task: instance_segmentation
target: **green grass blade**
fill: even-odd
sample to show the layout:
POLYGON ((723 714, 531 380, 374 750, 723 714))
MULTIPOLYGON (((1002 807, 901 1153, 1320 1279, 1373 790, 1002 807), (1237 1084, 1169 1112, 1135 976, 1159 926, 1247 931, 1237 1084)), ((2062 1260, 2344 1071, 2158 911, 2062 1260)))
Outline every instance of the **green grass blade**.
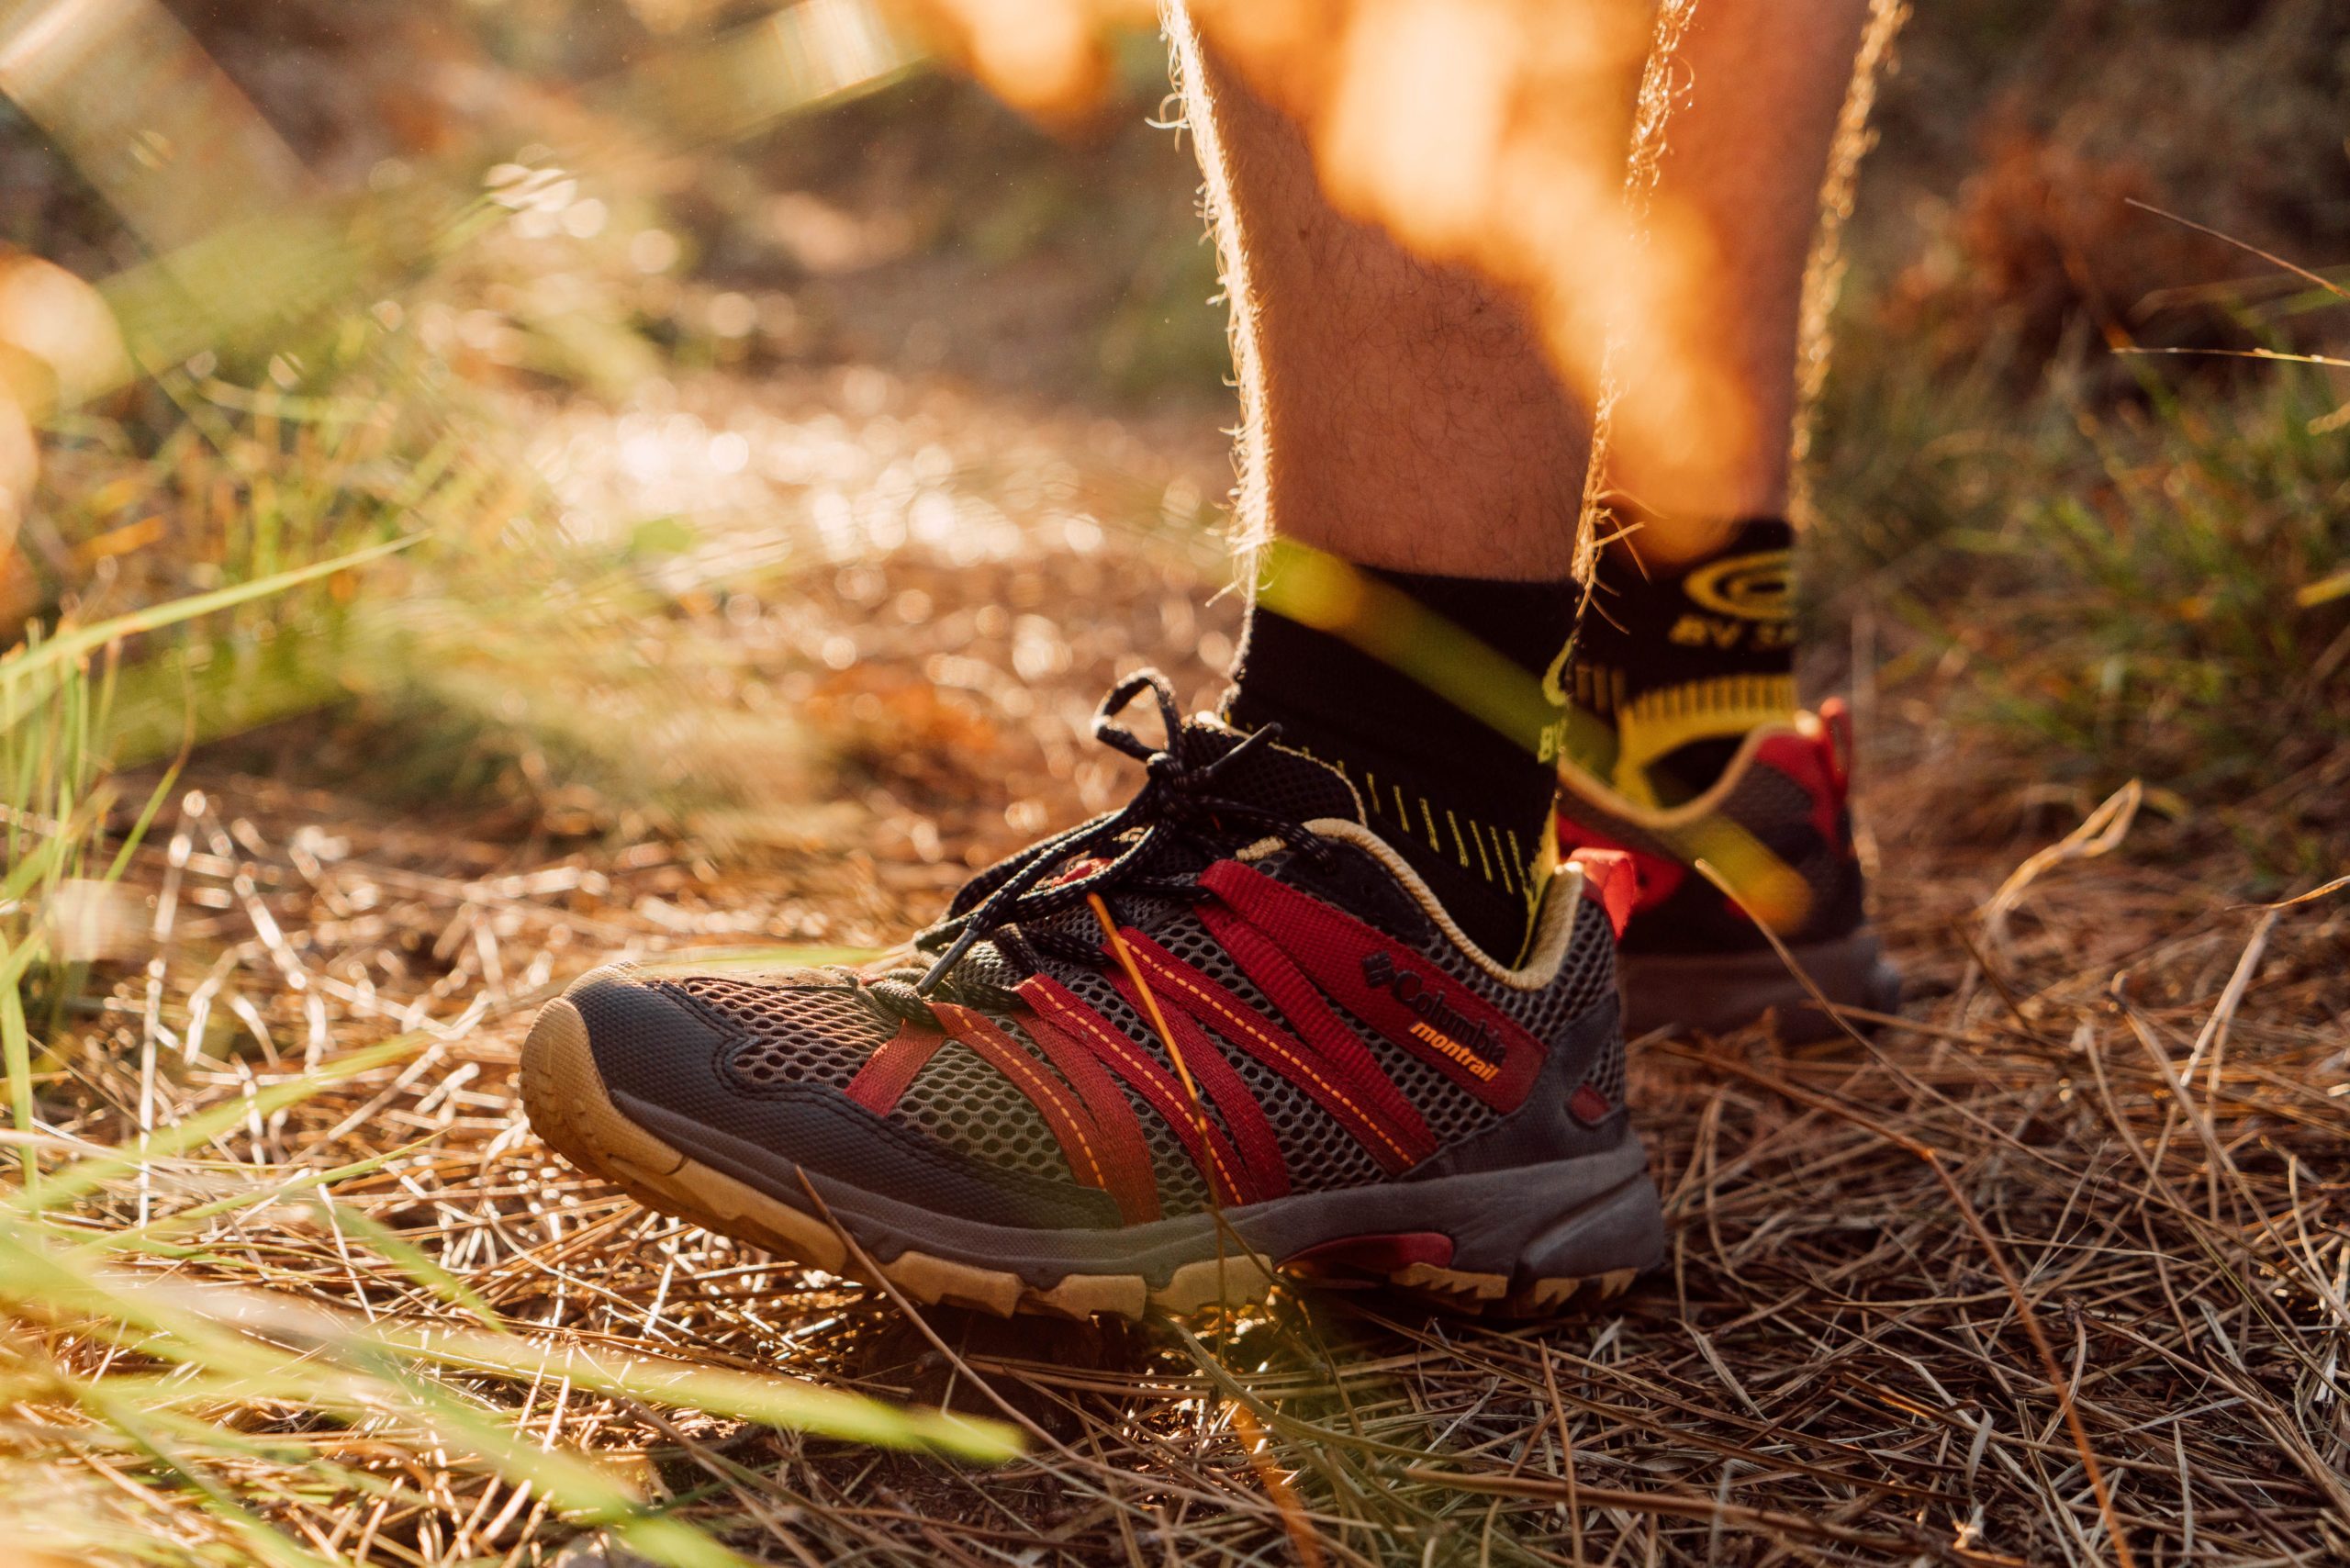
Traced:
POLYGON ((19 682, 71 663, 115 640, 148 632, 277 594, 302 584, 362 566, 414 545, 425 535, 412 534, 353 551, 324 561, 130 612, 59 634, 0 660, 0 689, 15 689, 19 682))
POLYGON ((171 1251, 175 1256, 201 1249, 177 1247, 168 1239, 172 1233, 217 1215, 257 1208, 381 1170, 433 1140, 428 1137, 329 1170, 305 1173, 278 1186, 236 1194, 157 1216, 143 1226, 131 1226, 107 1232, 84 1242, 84 1250, 97 1252, 171 1251))
POLYGON ((126 834, 105 875, 105 881, 111 883, 118 880, 127 869, 131 857, 151 826, 154 818, 176 784, 183 763, 175 760, 159 781, 131 828, 126 834))
MULTIPOLYGON (((30 957, 39 951, 40 940, 37 935, 28 936, 12 953, 0 944, 0 1059, 5 1059, 12 1125, 19 1134, 29 1134, 33 1126, 30 1037, 23 1005, 23 994, 16 978, 30 957)), ((39 1170, 36 1149, 28 1143, 22 1147, 19 1159, 25 1200, 32 1200, 39 1183, 39 1170)))
POLYGON ((148 1453, 159 1466, 203 1498, 206 1510, 230 1526, 257 1560, 278 1568, 333 1568, 328 1560, 315 1555, 239 1503, 227 1487, 164 1441, 153 1425, 124 1404, 93 1389, 84 1400, 86 1406, 148 1453))
POLYGON ((546 1377, 569 1380, 575 1387, 891 1448, 924 1450, 979 1462, 1001 1462, 1017 1457, 1025 1449, 1019 1432, 1004 1423, 938 1412, 913 1411, 792 1379, 767 1377, 650 1359, 620 1357, 577 1346, 551 1347, 454 1326, 422 1328, 397 1323, 372 1325, 365 1335, 378 1344, 454 1368, 526 1380, 546 1377))
POLYGON ((509 1334, 495 1310, 481 1296, 403 1237, 360 1211, 340 1205, 320 1195, 311 1204, 329 1223, 348 1231, 400 1269, 410 1280, 440 1299, 463 1309, 494 1333, 509 1334))
POLYGON ((134 1170, 142 1162, 176 1156, 245 1121, 249 1114, 268 1115, 279 1108, 297 1103, 345 1079, 397 1060, 426 1046, 433 1036, 420 1031, 401 1036, 353 1052, 303 1075, 259 1089, 251 1098, 236 1098, 103 1155, 94 1155, 52 1174, 44 1195, 37 1202, 21 1196, 14 1206, 35 1213, 69 1201, 134 1170))

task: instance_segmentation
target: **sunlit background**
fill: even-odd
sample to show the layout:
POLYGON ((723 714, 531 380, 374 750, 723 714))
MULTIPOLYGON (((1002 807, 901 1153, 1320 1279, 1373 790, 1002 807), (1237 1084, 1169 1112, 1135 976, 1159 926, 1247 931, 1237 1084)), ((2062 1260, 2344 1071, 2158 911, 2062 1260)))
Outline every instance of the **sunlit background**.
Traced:
MULTIPOLYGON (((456 1274, 499 1315, 939 1397, 941 1372, 868 1379, 874 1313, 831 1282, 578 1196, 517 1131, 504 1077, 529 1004, 606 955, 677 948, 863 950, 930 916, 968 868, 1121 798, 1132 781, 1083 739, 1099 692, 1147 660, 1203 707, 1221 689, 1241 622, 1224 538, 1235 405, 1214 257, 1148 7, 964 0, 917 12, 696 0, 15 0, 0 14, 0 959, 14 1152, 23 1172, 231 1107, 86 1221, 143 1228, 250 1189, 239 1161, 290 1183, 350 1160, 366 1213, 430 1240, 436 1269, 350 1273, 351 1228, 303 1209, 224 1277, 351 1306, 443 1302, 456 1274), (397 1036, 402 1065, 294 1110, 261 1104, 258 1086, 397 1036), (566 1274, 588 1234, 635 1238, 591 1281, 566 1274)), ((1909 21, 1882 83, 1807 422, 1807 682, 1853 692, 1884 925, 1955 1035, 2015 1023, 1952 923, 2132 778, 2141 781, 2124 892, 1999 922, 1996 954, 2090 1010, 2113 969, 2166 935, 2350 867, 2350 384, 2337 365, 2350 241, 2350 28, 2324 0, 1942 0, 1909 21)), ((1519 144, 1496 102, 1613 103, 1610 138, 1637 120, 1647 8, 1597 4, 1570 35, 1533 4, 1242 5, 1200 13, 1310 125, 1332 190, 1432 253, 1477 260, 1540 291, 1561 375, 1599 392, 1608 343, 1643 370, 1613 438, 1665 451, 1737 418, 1692 321, 1703 267, 1666 211, 1623 207, 1606 148, 1519 144)), ((403 1561, 496 1560, 526 1517, 476 1475, 461 1506, 402 1508, 403 1561)), ((275 1476, 268 1517, 309 1545, 358 1539, 291 1461, 228 1445, 203 1461, 275 1476)), ((2236 955, 2188 940, 2140 980, 2152 1006, 2209 997, 2236 955)), ((2340 972, 2350 934, 2312 918, 2288 946, 2302 976, 2340 972)), ((58 1510, 128 1530, 99 1463, 58 1494, 58 1510)), ((29 1378, 102 1380, 82 1341, 0 1372, 29 1378)), ((2343 998, 2312 980, 2281 1004, 2299 1026, 2339 1025, 2343 998)), ((426 1450, 431 1420, 376 1389, 398 1441, 426 1450)), ((283 1414, 243 1368, 197 1391, 283 1414)), ((187 1541, 250 1540, 216 1508, 187 1541)), ((583 1519, 635 1505, 565 1493, 583 1519)), ((1251 1487, 1247 1465, 1186 1484, 1251 1487)))
MULTIPOLYGON (((705 4, 180 6, 117 1, 16 6, 0 25, 7 237, 0 480, 10 491, 0 633, 81 625, 398 541, 383 560, 124 645, 110 756, 129 765, 297 715, 300 766, 495 795, 599 832, 620 814, 798 816, 843 748, 904 754, 889 681, 1037 742, 1011 793, 1032 803, 1068 772, 1061 713, 1011 713, 1066 670, 1069 703, 1130 653, 1197 653, 1189 689, 1209 691, 1234 630, 1209 533, 1230 483, 1218 429, 1233 418, 1213 252, 1203 240, 1156 36, 1113 6, 949 6, 971 35, 837 0, 777 11, 705 4), (1123 638, 1057 619, 1060 576, 1106 548, 1140 622, 1123 638), (932 47, 961 51, 1026 114, 924 62, 932 47)), ((2341 565, 2324 373, 2114 350, 2323 350, 2336 320, 2322 290, 2140 203, 2315 266, 2350 230, 2336 39, 2314 6, 2032 7, 1975 3, 1921 19, 1885 84, 1835 326, 1844 358, 1819 407, 1815 600, 1839 633, 1865 597, 1874 656, 1979 668, 1970 695, 2057 738, 2063 783, 2163 765, 2185 797, 2327 714, 2245 696, 2232 681, 2326 669, 2341 565), (2132 479, 2243 420, 2282 472, 2187 461, 2154 492, 2132 479), (2061 566, 2020 603, 2001 558, 2053 549, 2061 566)), ((1298 68, 1305 13, 1257 6, 1223 23, 1313 121, 1334 190, 1436 252, 1473 254, 1583 311, 1557 330, 1562 375, 1596 389, 1601 319, 1623 320, 1655 407, 1617 431, 1717 430, 1724 409, 1670 302, 1605 299, 1618 252, 1594 241, 1595 174, 1528 167, 1502 124, 1439 137, 1413 117, 1588 77, 1617 92, 1645 39, 1623 19, 1574 31, 1562 57, 1494 59, 1531 13, 1508 6, 1425 62, 1454 95, 1393 91, 1417 11, 1367 6, 1327 70, 1298 68)))

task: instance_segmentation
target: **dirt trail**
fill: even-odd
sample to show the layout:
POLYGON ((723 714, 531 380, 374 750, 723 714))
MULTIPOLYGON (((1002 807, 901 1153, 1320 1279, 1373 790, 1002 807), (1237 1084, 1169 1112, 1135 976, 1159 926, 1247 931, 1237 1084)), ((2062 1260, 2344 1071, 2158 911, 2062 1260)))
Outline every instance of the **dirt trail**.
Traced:
MULTIPOLYGON (((647 676, 694 706, 644 741, 715 783, 659 826, 547 777, 518 805, 396 815, 380 803, 198 766, 132 874, 170 912, 154 988, 129 966, 75 1059, 83 1137, 120 1137, 152 1071, 164 1121, 406 1028, 431 1036, 408 1061, 220 1139, 218 1156, 287 1171, 411 1146, 337 1194, 422 1249, 509 1319, 569 1339, 792 1372, 884 1394, 1025 1412, 1058 1445, 1001 1473, 968 1472, 537 1390, 532 1429, 643 1462, 653 1491, 777 1561, 1213 1562, 1276 1559, 1301 1529, 1330 1562, 2104 1559, 2099 1509, 1998 1268, 2020 1274, 2136 1546, 2247 1557, 2303 1551, 2339 1518, 2345 1439, 2324 1348, 2350 1330, 2338 1296, 2350 1125, 2328 928, 2294 917, 2268 931, 2257 984, 2221 1027, 2211 1011, 2255 924, 2183 879, 2098 860, 2052 870, 1995 948, 1969 915, 2017 858, 1952 839, 1950 742, 1888 700, 1863 781, 1887 931, 1916 987, 1909 1027, 1791 1055, 1762 1026, 1725 1040, 1651 1038, 1634 1046, 1634 1095, 1677 1232, 1670 1268, 1603 1312, 1534 1328, 1428 1321, 1406 1302, 1298 1295, 1202 1337, 935 1318, 942 1351, 880 1298, 653 1215, 557 1164, 520 1123, 509 1075, 532 1005, 608 957, 704 946, 871 946, 931 913, 968 868, 1117 798, 1131 781, 1083 738, 1091 707, 1116 673, 1149 660, 1203 703, 1229 655, 1238 617, 1192 527, 1228 472, 1212 428, 1147 431, 856 369, 763 382, 689 381, 673 400, 617 414, 586 404, 538 408, 540 460, 585 532, 682 517, 666 628, 636 626, 647 676), (728 747, 770 717, 794 738, 777 772, 723 763, 728 747), (1988 1251, 1907 1142, 1936 1149, 1995 1238, 1988 1251)), ((386 1550, 498 1557, 556 1534, 461 1475, 452 1495, 411 1494, 368 1526, 386 1550)), ((240 1222, 288 1290, 377 1313, 442 1310, 340 1260, 338 1238, 276 1209, 240 1222)), ((330 1531, 354 1497, 286 1493, 272 1508, 330 1531)))

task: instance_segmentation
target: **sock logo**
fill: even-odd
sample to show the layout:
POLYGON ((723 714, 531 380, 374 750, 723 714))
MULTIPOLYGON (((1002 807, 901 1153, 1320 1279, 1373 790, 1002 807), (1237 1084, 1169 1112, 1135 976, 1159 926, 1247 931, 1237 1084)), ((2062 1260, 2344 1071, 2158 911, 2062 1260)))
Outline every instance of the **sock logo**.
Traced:
POLYGON ((1562 709, 1569 705, 1570 698, 1564 687, 1564 678, 1574 658, 1579 636, 1571 636, 1549 665, 1542 678, 1541 689, 1544 698, 1552 707, 1562 709))
POLYGON ((1375 989, 1383 990, 1417 1017, 1409 1033, 1460 1064, 1483 1081, 1497 1076, 1505 1049, 1491 1026, 1472 1020, 1448 1002, 1438 989, 1416 971, 1396 965, 1383 951, 1363 955, 1360 963, 1365 980, 1375 989))
POLYGON ((1537 743, 1537 759, 1544 764, 1551 763, 1565 751, 1568 734, 1567 710, 1571 700, 1562 682, 1573 661, 1578 638, 1571 634, 1549 665, 1541 678, 1540 689, 1545 701, 1556 713, 1555 717, 1540 730, 1537 743))
POLYGON ((1794 647, 1798 638, 1793 621, 1741 621, 1689 613, 1682 615, 1666 633, 1668 641, 1678 646, 1733 652, 1748 649, 1764 653, 1794 647))
POLYGON ((1682 579, 1682 591, 1691 601, 1718 613, 1753 621, 1786 621, 1792 616, 1792 551, 1776 549, 1722 558, 1692 570, 1682 579))

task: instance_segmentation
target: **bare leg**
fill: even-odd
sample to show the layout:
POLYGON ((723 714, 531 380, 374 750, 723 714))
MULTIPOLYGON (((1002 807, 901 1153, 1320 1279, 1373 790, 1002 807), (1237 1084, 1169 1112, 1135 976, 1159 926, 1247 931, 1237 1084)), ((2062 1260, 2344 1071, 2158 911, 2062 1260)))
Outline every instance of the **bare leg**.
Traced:
POLYGON ((1806 268, 1819 219, 1820 197, 1870 0, 1698 0, 1680 49, 1676 76, 1687 84, 1686 95, 1667 123, 1659 165, 1658 202, 1693 218, 1710 241, 1715 266, 1692 337, 1718 354, 1722 371, 1742 390, 1751 416, 1707 475, 1615 470, 1607 477, 1653 520, 1637 540, 1638 554, 1652 568, 1701 557, 1724 543, 1737 519, 1784 515, 1787 508, 1791 436, 1796 411, 1797 348, 1806 268))
POLYGON ((1278 534, 1371 566, 1522 580, 1566 579, 1589 445, 1589 419, 1560 386, 1528 309, 1505 289, 1465 266, 1417 259, 1378 226, 1340 214, 1324 192, 1306 138, 1293 122, 1253 92, 1178 5, 1169 15, 1191 126, 1203 163, 1230 300, 1243 405, 1241 524, 1253 535, 1278 534))
POLYGON ((1802 286, 1826 163, 1867 0, 1697 0, 1727 10, 1686 37, 1680 70, 1704 120, 1673 121, 1656 196, 1660 240, 1646 251, 1624 243, 1618 130, 1607 125, 1626 55, 1599 51, 1578 81, 1574 59, 1553 62, 1570 92, 1544 94, 1550 77, 1513 73, 1509 51, 1567 42, 1572 16, 1520 12, 1549 32, 1486 39, 1483 55, 1445 54, 1445 35, 1360 34, 1394 18, 1368 7, 1354 12, 1342 62, 1377 57, 1385 72, 1371 103, 1407 117, 1393 155, 1408 161, 1438 111, 1513 92, 1481 170, 1472 140, 1429 182, 1381 185, 1393 162, 1349 168, 1343 208, 1320 176, 1360 155, 1332 126, 1351 84, 1255 54, 1227 0, 1181 0, 1169 19, 1229 290, 1243 405, 1241 524, 1254 541, 1278 536, 1376 572, 1319 595, 1278 570, 1261 589, 1227 716, 1329 763, 1353 783, 1369 816, 1480 943, 1504 953, 1520 941, 1548 877, 1557 759, 1595 748, 1623 756, 1610 724, 1585 720, 1594 742, 1576 741, 1567 689, 1605 694, 1610 721, 1654 686, 1683 687, 1706 700, 1706 723, 1642 731, 1638 764, 1792 708, 1784 615, 1747 614, 1699 650, 1674 646, 1679 618, 1599 577, 1621 620, 1603 639, 1586 616, 1570 672, 1564 658, 1581 599, 1571 579, 1593 442, 1589 406, 1569 387, 1591 387, 1605 322, 1626 319, 1655 369, 1631 391, 1638 460, 1610 475, 1657 519, 1640 552, 1694 555, 1715 547, 1739 518, 1784 510, 1802 286), (1413 202, 1456 188, 1479 194, 1431 238, 1413 202), (1360 213, 1382 216, 1441 253, 1419 254, 1360 213), (1670 307, 1627 319, 1618 301, 1670 307))
MULTIPOLYGON (((1368 565, 1522 579, 1564 578, 1590 444, 1590 416, 1564 389, 1524 293, 1461 263, 1418 259, 1375 224, 1339 212, 1324 191, 1306 135, 1252 89, 1181 3, 1169 15, 1230 291, 1244 409, 1242 523, 1255 534, 1275 532, 1368 565)), ((1674 340, 1715 361, 1703 369, 1736 388, 1748 417, 1701 442, 1702 463, 1618 465, 1606 477, 1652 518, 1639 550, 1651 565, 1692 559, 1720 544, 1734 519, 1785 511, 1804 274, 1818 217, 1818 198, 1870 0, 1696 0, 1673 72, 1686 90, 1667 124, 1655 198, 1663 230, 1685 234, 1698 257, 1674 340)), ((1638 399, 1639 364, 1623 367, 1638 399)))
MULTIPOLYGON (((1659 232, 1674 241, 1676 312, 1667 340, 1684 346, 1685 382, 1728 389, 1726 412, 1699 444, 1627 439, 1610 449, 1604 480, 1641 526, 1597 563, 1593 608, 1581 627, 1571 677, 1576 706, 1607 723, 1575 725, 1574 756, 1629 801, 1648 807, 1693 798, 1723 776, 1751 733, 1796 716, 1789 486, 1806 276, 1870 0, 1695 0, 1671 62, 1678 101, 1657 150, 1655 197, 1659 232)), ((1632 364, 1624 392, 1628 428, 1653 437, 1664 386, 1641 383, 1632 364)))

